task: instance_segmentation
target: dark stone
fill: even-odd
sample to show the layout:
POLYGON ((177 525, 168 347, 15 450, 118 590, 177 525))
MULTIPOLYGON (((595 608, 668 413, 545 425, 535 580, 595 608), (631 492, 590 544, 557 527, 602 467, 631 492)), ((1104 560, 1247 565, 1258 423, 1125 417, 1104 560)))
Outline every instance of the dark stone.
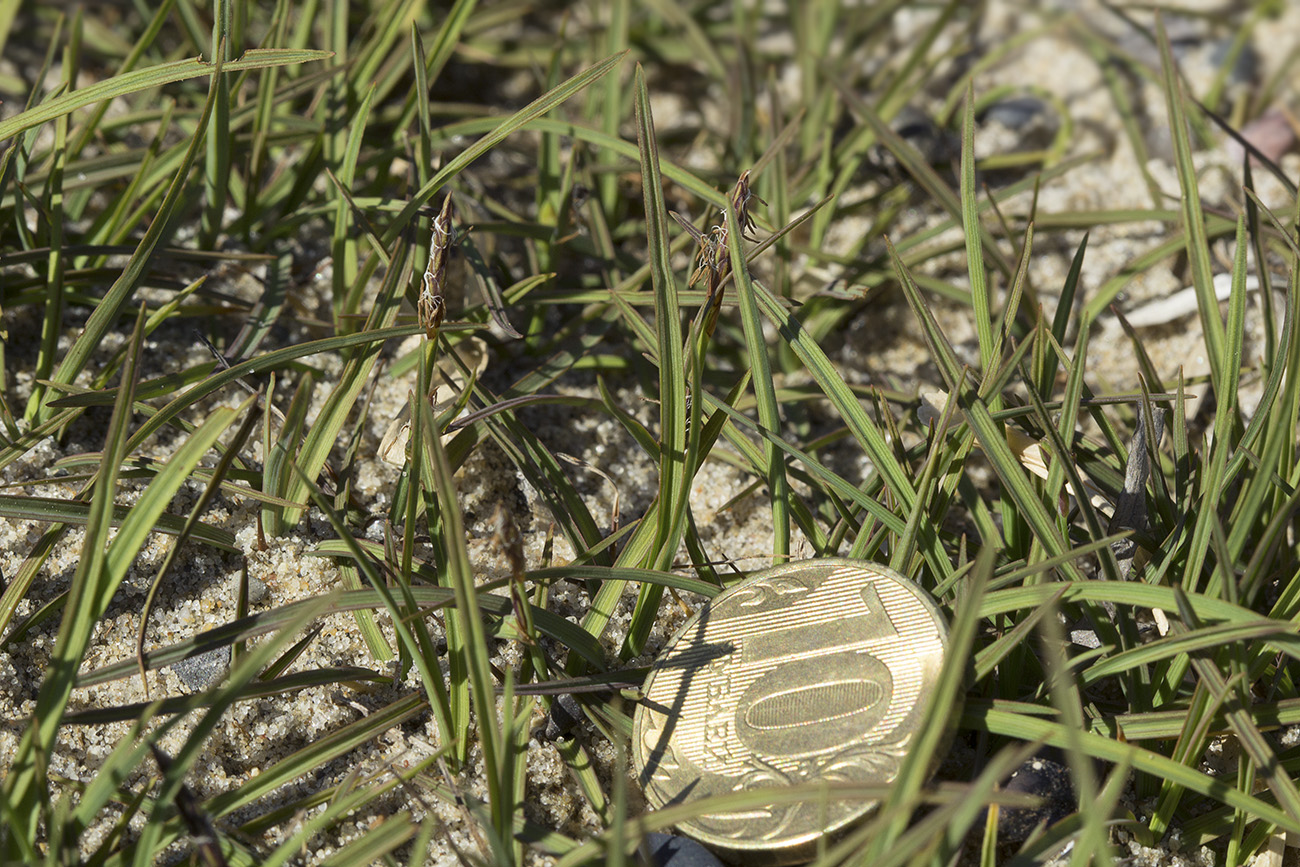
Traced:
MULTIPOLYGON (((1230 84, 1248 84, 1254 81, 1258 75, 1260 64, 1259 56, 1250 44, 1245 43, 1226 76, 1230 84)), ((1209 53, 1210 62, 1216 69, 1225 63, 1232 48, 1234 40, 1230 38, 1223 38, 1214 41, 1211 45, 1209 53)))
POLYGON ((928 164, 944 163, 952 158, 952 142, 926 113, 907 105, 898 114, 891 125, 894 132, 914 148, 928 164))
POLYGON ((688 838, 657 832, 653 832, 646 835, 642 850, 648 857, 647 863, 653 867, 723 867, 722 862, 701 844, 688 838))
POLYGON ((536 730, 535 735, 539 740, 551 742, 565 738, 584 717, 583 711, 576 698, 571 694, 561 694, 552 700, 549 712, 544 726, 536 730))
POLYGON ((983 121, 997 123, 1011 130, 1020 130, 1039 118, 1047 115, 1048 109, 1046 103, 1035 97, 1025 96, 1021 97, 1013 97, 1001 100, 988 107, 983 114, 983 121))
POLYGON ((1069 769, 1058 762, 1036 756, 1022 764, 1003 787, 1005 791, 1032 795, 1042 799, 1042 804, 1032 808, 999 808, 998 840, 1014 842, 1024 841, 1039 825, 1050 825, 1075 812, 1076 803, 1069 769))

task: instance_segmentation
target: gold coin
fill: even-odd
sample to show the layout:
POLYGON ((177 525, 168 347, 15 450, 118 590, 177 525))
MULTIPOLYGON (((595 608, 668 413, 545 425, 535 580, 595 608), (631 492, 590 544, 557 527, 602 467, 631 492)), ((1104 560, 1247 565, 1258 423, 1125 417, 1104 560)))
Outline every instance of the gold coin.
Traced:
MULTIPOLYGON (((651 806, 657 808, 750 789, 823 781, 887 784, 893 780, 925 715, 946 647, 948 627, 926 592, 888 568, 865 561, 825 559, 785 564, 758 572, 705 604, 676 635, 650 671, 634 721, 633 752, 638 776, 651 806)), ((701 815, 679 826, 679 830, 744 863, 782 863, 801 858, 821 835, 840 830, 874 808, 874 803, 820 799, 742 812, 701 815)))

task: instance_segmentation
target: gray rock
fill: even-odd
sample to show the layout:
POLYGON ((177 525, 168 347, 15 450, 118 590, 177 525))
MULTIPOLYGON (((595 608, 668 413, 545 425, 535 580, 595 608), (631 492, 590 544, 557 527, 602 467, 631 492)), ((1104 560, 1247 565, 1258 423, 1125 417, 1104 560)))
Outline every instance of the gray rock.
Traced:
POLYGON ((250 604, 258 604, 262 602, 267 598, 269 591, 267 584, 263 580, 252 575, 248 575, 248 599, 250 604))
POLYGON ((997 123, 1011 130, 1019 130, 1025 128, 1038 119, 1048 116, 1048 106, 1043 100, 1029 96, 1019 96, 1001 100, 988 107, 983 114, 983 121, 997 123))
POLYGON ((924 112, 911 106, 906 106, 900 111, 891 124, 893 131, 915 149, 927 163, 933 164, 949 161, 954 153, 954 141, 924 112))
MULTIPOLYGON (((1228 73, 1227 79, 1230 84, 1249 84, 1255 80, 1260 66, 1260 58, 1250 43, 1245 43, 1228 73)), ((1210 46, 1208 60, 1216 69, 1225 63, 1231 50, 1234 40, 1230 38, 1222 38, 1214 41, 1210 46)))
POLYGON ((1037 796, 1044 801, 1035 808, 1000 808, 998 822, 998 837, 1000 841, 1019 842, 1025 840, 1039 825, 1051 825, 1074 812, 1077 807, 1069 769, 1060 763, 1039 757, 1035 757, 1026 761, 1009 779, 1003 790, 1037 796))
POLYGON ((172 669, 187 687, 194 692, 198 692, 218 682, 227 673, 230 657, 230 648, 227 646, 184 659, 171 666, 172 669))
POLYGON ((653 832, 646 835, 642 849, 648 857, 647 863, 656 867, 723 867, 722 862, 701 844, 688 838, 657 832, 653 832))
POLYGON ((561 694, 552 700, 549 712, 544 727, 540 727, 534 735, 540 740, 551 742, 567 737, 572 730, 585 716, 576 698, 571 694, 561 694))

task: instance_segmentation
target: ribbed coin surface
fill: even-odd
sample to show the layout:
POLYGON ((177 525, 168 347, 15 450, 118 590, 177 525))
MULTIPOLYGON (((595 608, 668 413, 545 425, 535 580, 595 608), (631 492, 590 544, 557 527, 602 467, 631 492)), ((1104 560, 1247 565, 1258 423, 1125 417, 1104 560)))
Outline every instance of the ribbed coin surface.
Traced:
MULTIPOLYGON (((923 717, 946 648, 947 628, 933 601, 921 589, 886 567, 863 561, 825 559, 786 564, 759 572, 705 604, 674 638, 649 673, 635 720, 633 748, 637 771, 649 802, 654 808, 755 788, 824 781, 887 784, 893 780, 923 717)), ((774 805, 742 813, 702 815, 678 827, 736 859, 774 863, 799 858, 820 835, 838 830, 871 810, 872 803, 818 799, 814 802, 774 805)))

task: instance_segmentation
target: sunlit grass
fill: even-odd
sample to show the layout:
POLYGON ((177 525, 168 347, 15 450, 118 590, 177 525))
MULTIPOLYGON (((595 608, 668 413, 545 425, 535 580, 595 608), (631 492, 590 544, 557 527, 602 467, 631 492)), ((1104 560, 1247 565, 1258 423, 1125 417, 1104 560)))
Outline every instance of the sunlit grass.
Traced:
MULTIPOLYGON (((1297 429, 1300 406, 1300 204, 1263 208, 1248 170, 1239 210, 1203 203, 1195 157, 1213 128, 1200 104, 1230 116, 1222 70, 1205 93, 1191 93, 1159 20, 1147 32, 1161 66, 1142 66, 1086 20, 1050 14, 951 74, 974 29, 966 3, 932 9, 905 51, 891 51, 888 24, 915 4, 793 4, 787 13, 679 2, 593 4, 544 27, 531 3, 460 3, 434 10, 406 0, 257 6, 173 0, 149 20, 24 8, 0 26, 25 91, 4 97, 0 144, 0 466, 17 484, 0 493, 0 521, 27 528, 0 596, 0 651, 45 668, 18 672, 0 804, 2 861, 154 863, 202 840, 228 864, 281 863, 327 847, 339 862, 421 863, 433 844, 455 839, 469 862, 626 863, 644 833, 709 810, 758 808, 771 793, 740 793, 642 814, 625 764, 638 683, 666 625, 746 571, 797 556, 851 556, 884 561, 933 593, 952 626, 951 654, 912 753, 889 788, 827 786, 778 796, 879 800, 871 819, 818 851, 822 864, 987 863, 1036 863, 1073 841, 1072 860, 1112 864, 1118 839, 1207 845, 1239 864, 1283 832, 1300 833, 1299 754, 1276 734, 1300 722, 1297 429), (1063 33, 1096 61, 1122 139, 1138 158, 1150 205, 1091 211, 1042 210, 1038 196, 1099 156, 1073 150, 1069 122, 1043 148, 1001 157, 976 151, 977 118, 1003 91, 983 91, 980 77, 1027 42, 1063 33), (1193 382, 1156 364, 1131 327, 1131 389, 1106 394, 1089 364, 1099 326, 1124 288, 1171 263, 1194 290, 1208 371, 1193 382), (1017 802, 997 787, 1040 746, 1064 751, 1083 809, 1025 843, 992 840, 985 806, 1017 802), (437 409, 415 400, 403 467, 373 496, 375 393, 402 376, 423 396, 469 338, 488 340, 490 363, 437 409), (268 719, 305 713, 295 700, 314 690, 358 714, 284 753, 231 757, 225 781, 194 779, 252 710, 268 719), (158 639, 168 584, 206 558, 243 571, 226 626, 158 639), (464 493, 486 453, 536 496, 528 559, 505 526, 482 545, 464 493), (772 544, 737 563, 705 526, 696 488, 719 465, 746 479, 725 510, 755 497, 772 544), (924 364, 904 372, 843 367, 842 336, 886 306, 921 337, 924 364), (249 563, 303 544, 337 579, 315 596, 250 601, 249 563), (539 752, 558 761, 600 827, 549 827, 529 802, 539 752), (1093 285, 1082 279, 1091 232, 1149 222, 1164 229, 1093 285), (457 297, 433 322, 423 268, 432 221, 445 201, 457 297), (229 676, 187 696, 162 688, 161 670, 190 655, 234 647, 229 676), (577 457, 640 507, 605 515, 571 459, 597 422, 614 426, 622 444, 577 457), (923 95, 955 145, 951 165, 927 159, 893 125, 923 95), (580 694, 588 722, 571 741, 530 745, 530 731, 559 693, 580 694), (63 740, 72 725, 115 732, 116 745, 69 779, 63 740), (1172 190, 1148 170, 1144 124, 1170 129, 1172 190), (123 617, 141 640, 104 662, 94 646, 123 617), (322 624, 362 635, 364 654, 334 659, 322 624), (539 435, 534 412, 569 411, 573 442, 539 435), (1247 345, 1248 275, 1260 277, 1261 346, 1247 345), (1069 250, 1057 286, 1030 276, 1050 245, 1069 250), (953 726, 967 764, 936 784, 953 726), (848 248, 832 248, 833 228, 867 214, 867 227, 848 248), (941 393, 929 423, 901 382, 941 393), (1138 106, 1129 82, 1159 84, 1165 105, 1138 106), (1236 765, 1217 775, 1204 758, 1226 744, 1236 765), (775 84, 785 65, 800 71, 795 100, 775 84), (222 357, 182 354, 196 330, 222 357), (634 456, 653 467, 648 481, 619 475, 634 456), (413 758, 392 763, 377 745, 401 741, 413 758), (105 690, 145 678, 138 701, 105 690), (762 47, 768 29, 790 36, 780 53, 762 47), (1226 303, 1215 297, 1215 270, 1232 275, 1226 303), (1098 646, 1071 644, 1066 630, 1082 627, 1098 646), (729 122, 708 122, 724 93, 729 122), (667 111, 686 92, 686 120, 667 111)), ((1232 24, 1245 40, 1265 15, 1263 3, 1232 24)))

